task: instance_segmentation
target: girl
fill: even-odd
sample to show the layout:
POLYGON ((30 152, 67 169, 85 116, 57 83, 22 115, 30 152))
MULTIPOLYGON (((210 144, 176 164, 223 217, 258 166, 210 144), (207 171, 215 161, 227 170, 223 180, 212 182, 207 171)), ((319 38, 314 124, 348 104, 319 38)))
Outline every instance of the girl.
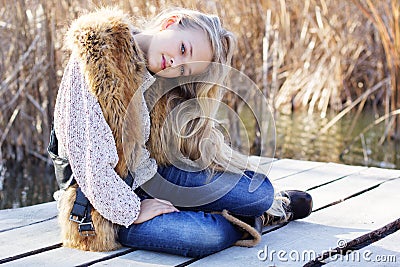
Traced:
POLYGON ((175 8, 165 11, 152 20, 143 31, 135 28, 129 18, 119 10, 106 8, 83 16, 74 22, 68 31, 66 40, 71 51, 71 58, 65 70, 58 94, 55 109, 54 128, 49 150, 55 164, 57 178, 61 189, 58 196, 59 218, 64 246, 94 251, 104 251, 116 249, 121 245, 194 257, 199 257, 219 251, 232 245, 253 246, 260 240, 261 218, 275 220, 288 220, 302 218, 309 215, 312 205, 311 196, 301 191, 291 191, 280 194, 276 193, 269 180, 246 162, 246 157, 233 151, 223 141, 223 137, 210 120, 195 118, 182 123, 178 135, 167 119, 167 115, 178 105, 192 99, 198 99, 191 112, 200 111, 211 118, 219 102, 202 101, 206 98, 220 100, 221 94, 219 87, 208 83, 190 82, 191 77, 211 77, 214 84, 222 81, 226 74, 225 70, 212 62, 230 66, 235 44, 234 36, 222 27, 218 17, 191 10, 175 8), (179 188, 194 189, 207 183, 210 178, 213 186, 210 195, 230 181, 236 181, 227 193, 211 200, 207 193, 200 193, 191 199, 185 198, 184 204, 170 202, 179 191, 168 191, 161 199, 156 196, 165 188, 161 181, 167 181, 179 188), (182 81, 157 100, 149 112, 144 95, 151 96, 160 92, 172 78, 182 81), (262 184, 253 192, 248 192, 249 185, 253 176, 262 177, 262 184), (211 141, 204 146, 204 137, 211 141), (198 203, 198 198, 208 199, 198 203))

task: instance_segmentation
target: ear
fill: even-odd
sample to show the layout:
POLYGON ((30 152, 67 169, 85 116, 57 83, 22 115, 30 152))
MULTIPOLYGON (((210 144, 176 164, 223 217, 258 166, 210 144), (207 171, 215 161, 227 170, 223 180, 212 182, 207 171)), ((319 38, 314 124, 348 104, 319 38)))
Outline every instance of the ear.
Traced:
POLYGON ((170 26, 178 22, 179 22, 179 18, 176 16, 172 16, 164 20, 161 26, 161 30, 165 30, 166 29, 170 26))

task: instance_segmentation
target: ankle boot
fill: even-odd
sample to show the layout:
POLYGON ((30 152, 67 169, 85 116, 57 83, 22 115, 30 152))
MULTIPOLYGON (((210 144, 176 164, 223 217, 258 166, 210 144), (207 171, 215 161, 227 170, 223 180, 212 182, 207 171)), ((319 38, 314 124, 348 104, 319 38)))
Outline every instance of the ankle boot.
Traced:
POLYGON ((311 214, 312 210, 313 203, 311 195, 306 192, 297 190, 289 190, 285 191, 281 191, 281 196, 286 197, 291 201, 287 206, 284 202, 283 207, 286 213, 286 217, 282 217, 276 216, 266 213, 262 217, 264 226, 277 224, 295 220, 305 218, 311 214))
POLYGON ((297 190, 289 190, 281 192, 282 196, 288 197, 290 201, 289 205, 285 207, 284 207, 286 212, 291 214, 289 221, 305 218, 311 214, 312 210, 313 203, 312 198, 310 194, 306 192, 297 190))

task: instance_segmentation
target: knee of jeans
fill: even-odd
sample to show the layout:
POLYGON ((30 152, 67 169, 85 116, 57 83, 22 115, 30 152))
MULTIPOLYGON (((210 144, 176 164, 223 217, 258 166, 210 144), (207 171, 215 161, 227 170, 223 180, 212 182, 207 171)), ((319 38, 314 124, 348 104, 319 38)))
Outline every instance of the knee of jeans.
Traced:
POLYGON ((271 207, 274 201, 275 196, 274 195, 274 189, 272 185, 269 181, 265 181, 253 194, 251 197, 247 197, 244 204, 237 207, 238 210, 233 210, 231 211, 240 215, 249 216, 260 216, 271 207))
POLYGON ((205 229, 204 233, 196 236, 196 241, 197 246, 202 247, 202 248, 210 253, 213 253, 224 249, 230 246, 235 242, 237 241, 235 236, 229 234, 230 232, 221 227, 213 227, 215 228, 211 228, 205 229))
POLYGON ((256 205, 254 207, 251 211, 252 214, 250 215, 257 217, 263 215, 272 205, 274 200, 274 196, 273 195, 271 196, 266 196, 259 200, 259 203, 256 205))

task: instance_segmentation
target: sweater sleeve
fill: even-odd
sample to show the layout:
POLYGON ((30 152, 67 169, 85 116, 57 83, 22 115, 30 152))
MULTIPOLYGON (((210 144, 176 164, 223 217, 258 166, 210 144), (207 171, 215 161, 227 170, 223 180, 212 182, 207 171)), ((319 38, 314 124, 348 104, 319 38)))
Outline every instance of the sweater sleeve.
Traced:
POLYGON ((71 59, 65 71, 58 94, 55 109, 55 130, 59 140, 64 148, 67 157, 70 163, 73 174, 78 184, 95 209, 104 217, 114 223, 128 226, 136 220, 140 211, 140 199, 134 192, 118 175, 114 169, 118 162, 118 156, 112 132, 103 115, 97 99, 90 93, 79 63, 75 60, 71 59))

